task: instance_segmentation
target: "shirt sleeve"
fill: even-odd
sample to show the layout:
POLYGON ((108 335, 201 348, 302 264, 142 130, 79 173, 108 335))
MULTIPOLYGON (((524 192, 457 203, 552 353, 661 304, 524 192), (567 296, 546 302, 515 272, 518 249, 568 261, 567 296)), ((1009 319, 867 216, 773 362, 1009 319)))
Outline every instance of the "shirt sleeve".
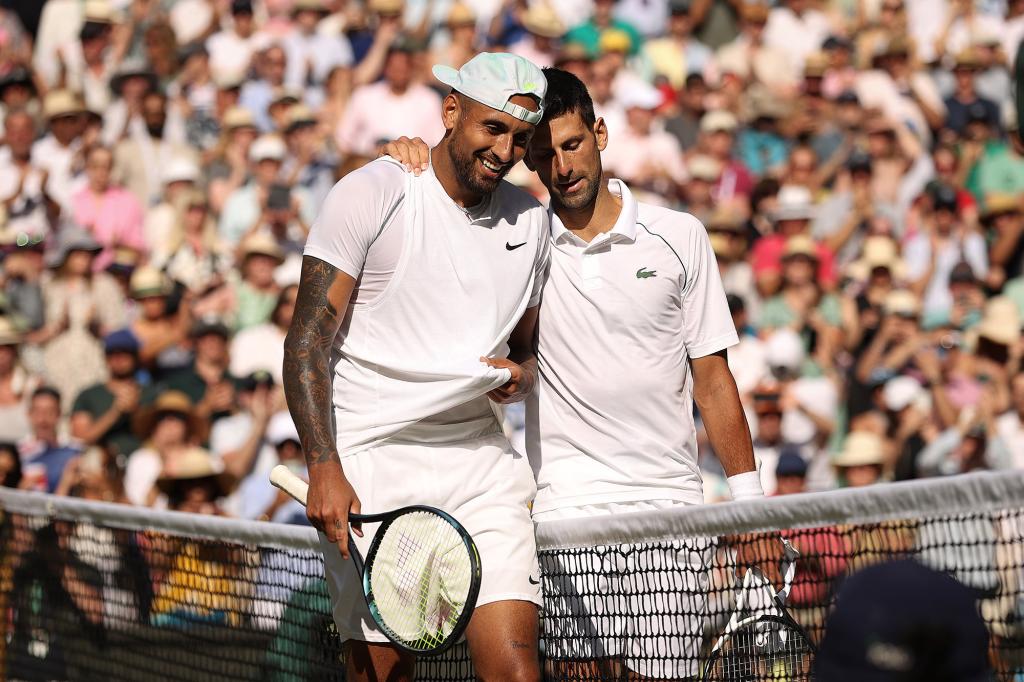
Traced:
POLYGON ((405 187, 405 171, 396 163, 382 158, 346 176, 332 188, 310 230, 303 255, 319 258, 357 280, 361 272, 370 246, 401 203, 405 187))
POLYGON ((534 283, 528 307, 533 307, 540 304, 542 290, 547 278, 550 264, 550 232, 549 219, 546 211, 544 210, 541 224, 537 257, 535 264, 535 272, 534 283))
POLYGON ((683 251, 679 253, 685 268, 682 292, 683 338, 689 357, 694 358, 704 357, 738 343, 738 338, 729 310, 725 292, 715 256, 704 226, 691 215, 683 251))

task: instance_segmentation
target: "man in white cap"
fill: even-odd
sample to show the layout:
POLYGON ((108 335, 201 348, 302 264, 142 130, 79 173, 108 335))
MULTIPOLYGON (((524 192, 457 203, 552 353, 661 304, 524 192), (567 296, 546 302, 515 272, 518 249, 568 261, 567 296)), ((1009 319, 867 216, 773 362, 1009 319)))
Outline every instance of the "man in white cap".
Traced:
MULTIPOLYGON (((453 88, 442 103, 443 139, 431 151, 432 167, 417 178, 392 159, 379 159, 346 176, 329 194, 308 238, 293 321, 285 343, 284 380, 289 406, 300 435, 309 470, 308 518, 323 534, 325 565, 339 634, 347 641, 346 680, 412 679, 414 658, 390 645, 369 616, 346 545, 349 512, 383 512, 415 503, 445 508, 467 528, 479 549, 483 571, 478 601, 466 633, 476 672, 482 679, 539 680, 537 607, 541 602, 536 552, 529 505, 537 490, 527 461, 513 453, 490 404, 522 400, 533 388, 536 373, 532 347, 539 298, 548 260, 548 222, 541 204, 502 179, 523 156, 541 115, 547 81, 539 68, 519 56, 482 53, 457 70, 434 66, 434 77, 453 88)), ((354 526, 355 542, 364 553, 371 539, 354 526)))
MULTIPOLYGON (((695 217, 637 201, 624 181, 603 179, 602 156, 609 134, 581 80, 566 71, 547 69, 548 89, 544 120, 531 144, 527 160, 551 195, 551 265, 537 337, 538 387, 527 403, 526 448, 538 482, 532 517, 538 521, 562 521, 703 503, 692 403, 698 404, 711 444, 723 464, 734 500, 762 496, 749 433, 725 350, 738 342, 707 231, 695 217)), ((554 589, 548 604, 554 629, 545 633, 546 655, 560 667, 556 677, 606 679, 621 661, 636 679, 695 678, 702 637, 708 543, 680 541, 665 547, 641 549, 623 556, 623 569, 586 571, 554 564, 544 566, 554 589), (629 604, 651 597, 642 567, 658 566, 658 581, 667 586, 657 615, 630 612, 629 604)), ((400 140, 384 148, 420 167, 422 146, 400 140)))

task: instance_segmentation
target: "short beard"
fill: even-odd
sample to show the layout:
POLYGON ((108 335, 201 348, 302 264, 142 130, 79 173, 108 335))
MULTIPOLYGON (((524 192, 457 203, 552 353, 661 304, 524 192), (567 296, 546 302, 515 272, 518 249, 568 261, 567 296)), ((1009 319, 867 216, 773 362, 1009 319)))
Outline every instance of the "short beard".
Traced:
POLYGON ((471 153, 463 153, 458 143, 458 138, 453 136, 447 146, 448 154, 459 184, 475 194, 488 195, 495 191, 504 175, 492 181, 480 175, 476 170, 476 157, 471 153))
POLYGON ((551 192, 551 199, 560 206, 572 210, 579 210, 593 205, 596 201, 601 185, 601 172, 599 171, 593 176, 587 176, 585 179, 585 187, 582 191, 568 197, 564 197, 555 193, 551 192))

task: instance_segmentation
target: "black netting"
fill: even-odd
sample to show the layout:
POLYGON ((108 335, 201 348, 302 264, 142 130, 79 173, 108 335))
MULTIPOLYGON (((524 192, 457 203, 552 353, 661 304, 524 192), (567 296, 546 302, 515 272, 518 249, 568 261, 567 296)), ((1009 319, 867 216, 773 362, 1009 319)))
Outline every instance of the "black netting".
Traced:
MULTIPOLYGON (((90 522, 5 511, 0 529, 0 610, 5 620, 0 662, 6 680, 342 680, 342 647, 334 630, 320 556, 315 550, 285 549, 151 531, 114 528, 90 522)), ((544 667, 546 679, 620 680, 630 671, 649 679, 683 679, 696 676, 734 608, 737 557, 765 566, 774 585, 781 586, 782 547, 776 532, 541 551, 546 608, 542 618, 544 667)), ((845 575, 887 558, 911 556, 953 575, 972 590, 991 636, 991 656, 999 680, 1014 681, 1024 670, 1021 582, 1024 571, 1024 510, 1004 510, 781 531, 801 552, 789 601, 791 614, 813 642, 820 641, 826 616, 845 575)), ((464 645, 440 658, 422 661, 417 678, 431 680, 473 679, 464 645)))

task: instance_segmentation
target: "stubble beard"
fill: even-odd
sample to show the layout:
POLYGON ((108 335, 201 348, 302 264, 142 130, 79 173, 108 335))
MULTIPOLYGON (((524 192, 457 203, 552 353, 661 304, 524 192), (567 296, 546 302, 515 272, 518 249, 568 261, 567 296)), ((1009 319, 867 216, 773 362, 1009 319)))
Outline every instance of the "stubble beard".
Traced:
POLYGON ((480 175, 476 168, 476 156, 472 153, 465 153, 459 145, 459 138, 455 137, 447 147, 448 153, 459 184, 474 193, 485 196, 494 192, 504 175, 492 181, 480 175))

